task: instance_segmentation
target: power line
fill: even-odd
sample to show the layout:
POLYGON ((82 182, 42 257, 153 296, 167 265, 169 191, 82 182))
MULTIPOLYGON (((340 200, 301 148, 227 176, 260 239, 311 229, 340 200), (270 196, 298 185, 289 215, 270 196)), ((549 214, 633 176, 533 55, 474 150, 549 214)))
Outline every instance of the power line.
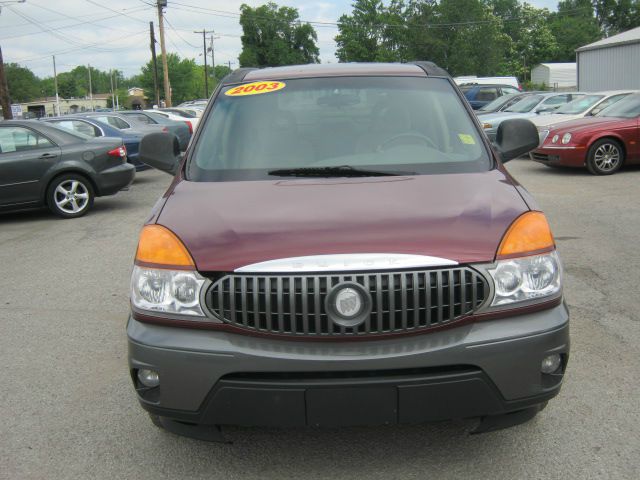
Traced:
POLYGON ((177 36, 185 43, 191 47, 195 49, 199 49, 201 47, 192 44, 185 39, 179 34, 177 30, 169 20, 166 15, 165 15, 164 19, 177 36))
POLYGON ((134 17, 122 11, 118 11, 114 9, 105 6, 92 0, 84 0, 87 2, 91 4, 107 10, 126 17, 142 23, 147 24, 147 21, 134 17))

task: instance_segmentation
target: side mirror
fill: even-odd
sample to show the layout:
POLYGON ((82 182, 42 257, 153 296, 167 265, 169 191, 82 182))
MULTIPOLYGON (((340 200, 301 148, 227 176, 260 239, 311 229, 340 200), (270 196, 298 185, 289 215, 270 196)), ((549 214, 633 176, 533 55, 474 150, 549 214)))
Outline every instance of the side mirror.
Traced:
POLYGON ((553 111, 558 107, 549 106, 545 106, 547 107, 542 107, 536 110, 536 113, 539 114, 544 113, 548 113, 553 111))
POLYGON ((538 147, 539 143, 539 134, 537 129, 533 123, 526 119, 509 119, 500 123, 497 132, 495 144, 496 148, 501 156, 502 162, 505 163, 513 159, 525 154, 538 147))
POLYGON ((139 150, 139 157, 142 162, 154 168, 173 175, 177 173, 181 159, 182 158, 180 153, 179 142, 176 136, 172 134, 162 133, 152 133, 144 136, 141 140, 139 150))

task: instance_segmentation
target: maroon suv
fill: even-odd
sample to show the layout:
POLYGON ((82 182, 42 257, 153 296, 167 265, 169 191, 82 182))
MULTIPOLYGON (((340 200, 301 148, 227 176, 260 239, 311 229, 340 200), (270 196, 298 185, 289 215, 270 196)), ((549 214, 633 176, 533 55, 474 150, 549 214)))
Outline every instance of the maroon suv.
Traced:
POLYGON ((562 269, 547 221, 529 194, 509 176, 501 164, 538 146, 538 130, 527 120, 507 120, 499 126, 495 147, 489 143, 469 106, 447 73, 428 61, 411 64, 337 64, 237 70, 220 83, 183 158, 176 142, 163 134, 144 137, 139 154, 145 163, 176 175, 174 181, 156 205, 141 233, 131 283, 131 316, 127 325, 130 371, 140 402, 158 426, 198 438, 219 439, 219 425, 282 426, 325 426, 427 421, 480 417, 479 432, 515 424, 533 417, 560 389, 569 353, 568 313, 562 297, 562 269))

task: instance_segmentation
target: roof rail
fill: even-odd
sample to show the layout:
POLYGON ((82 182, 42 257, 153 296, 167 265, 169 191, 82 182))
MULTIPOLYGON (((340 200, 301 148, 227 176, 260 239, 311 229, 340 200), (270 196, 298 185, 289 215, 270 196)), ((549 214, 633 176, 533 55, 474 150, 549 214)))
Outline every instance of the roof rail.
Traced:
POLYGON ((258 68, 250 67, 245 67, 243 68, 239 68, 233 71, 227 75, 221 80, 221 84, 225 85, 238 83, 242 81, 248 72, 255 70, 258 68))
POLYGON ((447 71, 442 68, 438 66, 434 63, 429 61, 413 61, 408 63, 416 65, 422 69, 429 76, 446 77, 450 76, 447 71))

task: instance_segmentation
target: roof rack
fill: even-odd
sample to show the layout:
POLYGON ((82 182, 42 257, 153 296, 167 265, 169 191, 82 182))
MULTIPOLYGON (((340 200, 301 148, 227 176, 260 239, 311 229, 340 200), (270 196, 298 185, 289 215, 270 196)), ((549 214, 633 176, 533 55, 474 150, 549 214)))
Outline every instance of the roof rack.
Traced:
POLYGON ((444 77, 448 77, 450 76, 447 71, 442 68, 438 66, 434 63, 429 61, 413 61, 408 63, 416 65, 422 69, 429 76, 444 77))
POLYGON ((227 85, 242 82, 247 73, 254 70, 257 70, 257 68, 251 67, 245 67, 243 68, 239 68, 233 71, 226 76, 221 80, 221 84, 227 85))

